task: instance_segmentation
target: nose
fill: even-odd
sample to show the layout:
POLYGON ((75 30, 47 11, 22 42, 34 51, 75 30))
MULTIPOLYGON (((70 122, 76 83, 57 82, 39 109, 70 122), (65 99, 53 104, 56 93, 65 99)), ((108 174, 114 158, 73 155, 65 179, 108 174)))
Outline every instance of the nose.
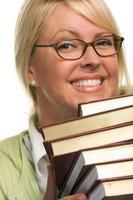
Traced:
POLYGON ((88 45, 86 48, 86 50, 82 58, 83 59, 82 62, 82 67, 85 67, 89 69, 90 70, 94 70, 98 68, 101 64, 101 60, 99 56, 96 52, 94 48, 92 47, 94 46, 88 45))

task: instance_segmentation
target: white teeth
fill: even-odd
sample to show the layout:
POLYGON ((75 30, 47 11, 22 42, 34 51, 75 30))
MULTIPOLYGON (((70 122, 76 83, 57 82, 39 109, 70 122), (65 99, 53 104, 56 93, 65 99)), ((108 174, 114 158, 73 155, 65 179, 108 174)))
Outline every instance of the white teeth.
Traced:
POLYGON ((89 79, 91 80, 82 80, 76 81, 72 83, 75 87, 93 87, 97 86, 101 84, 101 80, 99 79, 91 79, 93 80, 89 79))

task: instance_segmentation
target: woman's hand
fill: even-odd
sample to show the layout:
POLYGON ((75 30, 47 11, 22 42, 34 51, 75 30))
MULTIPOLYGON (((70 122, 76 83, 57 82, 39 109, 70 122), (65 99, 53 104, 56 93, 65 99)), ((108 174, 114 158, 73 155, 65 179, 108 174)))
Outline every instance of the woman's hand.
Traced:
POLYGON ((64 197, 61 199, 59 200, 88 200, 88 199, 84 193, 79 193, 69 196, 64 197))
MULTIPOLYGON (((56 200, 56 182, 55 177, 53 173, 52 169, 49 165, 48 168, 48 181, 46 194, 44 198, 44 200, 56 200)), ((86 200, 88 199, 84 193, 79 193, 77 194, 76 194, 69 196, 64 197, 60 200, 86 200)))
POLYGON ((46 193, 44 199, 45 200, 56 200, 56 182, 54 174, 51 166, 48 166, 48 180, 46 193))

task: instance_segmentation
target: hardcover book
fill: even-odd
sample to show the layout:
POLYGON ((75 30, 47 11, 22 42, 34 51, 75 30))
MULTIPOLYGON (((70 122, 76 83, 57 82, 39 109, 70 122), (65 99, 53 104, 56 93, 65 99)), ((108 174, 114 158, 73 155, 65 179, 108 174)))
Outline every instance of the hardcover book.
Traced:
MULTIPOLYGON (((77 159, 76 157, 76 153, 74 152, 72 156, 73 156, 73 158, 75 153, 75 162, 73 162, 73 166, 69 172, 67 176, 61 185, 60 190, 60 195, 62 196, 70 194, 72 191, 72 193, 80 191, 81 193, 82 189, 85 191, 86 185, 86 181, 89 182, 88 180, 91 180, 89 175, 93 175, 93 171, 94 173, 94 177, 92 177, 93 182, 94 181, 96 177, 97 172, 95 172, 97 164, 99 166, 103 164, 106 164, 104 165, 105 167, 107 163, 113 163, 124 161, 128 161, 133 160, 133 140, 129 141, 131 142, 124 142, 123 144, 115 146, 111 146, 104 148, 98 148, 94 149, 82 150, 83 151, 77 153, 77 159)), ((54 167, 56 170, 56 176, 58 176, 59 171, 58 173, 57 168, 58 170, 61 162, 62 162, 62 169, 69 162, 70 154, 68 154, 64 156, 66 158, 65 159, 63 163, 62 160, 63 155, 58 158, 58 166, 56 166, 56 159, 55 157, 54 163, 54 167)), ((133 163, 131 161, 127 164, 127 166, 130 162, 132 165, 128 166, 132 169, 130 171, 130 175, 132 175, 133 174, 133 163)), ((109 164, 107 168, 107 170, 109 166, 110 168, 112 164, 109 164)), ((91 182, 87 184, 91 185, 92 181, 89 181, 91 182)), ((119 165, 117 163, 116 165, 117 167, 119 165)), ((115 164, 113 165, 112 166, 116 166, 115 164)), ((125 173, 129 173, 129 170, 128 172, 125 173)), ((110 176, 111 174, 107 175, 110 176)))
POLYGON ((128 106, 116 109, 98 113, 83 117, 75 118, 75 119, 59 123, 47 126, 48 127, 43 127, 41 128, 45 141, 48 141, 56 139, 61 139, 69 137, 78 135, 84 133, 82 132, 91 131, 98 129, 110 126, 112 126, 123 123, 128 122, 133 120, 133 104, 132 106, 128 106))
POLYGON ((93 190, 93 191, 89 193, 88 199, 91 200, 132 200, 133 198, 133 179, 131 176, 131 178, 108 181, 99 182, 93 190))
POLYGON ((122 199, 127 200, 133 197, 133 188, 129 185, 133 183, 133 110, 132 95, 118 97, 112 98, 90 103, 82 104, 79 106, 80 114, 81 116, 71 120, 55 124, 41 128, 44 139, 44 145, 51 162, 53 168, 56 176, 57 185, 59 188, 61 198, 72 193, 81 192, 87 192, 89 194, 89 200, 100 200, 105 199, 109 200, 122 199), (95 111, 90 114, 89 109, 94 106, 102 107, 99 109, 92 109, 95 111), (124 187, 129 187, 128 189, 124 189, 124 187), (107 169, 109 173, 106 173, 107 169))
POLYGON ((74 186, 71 192, 72 194, 77 193, 78 193, 82 192, 87 193, 88 190, 93 187, 93 186, 98 180, 102 181, 103 180, 109 180, 114 179, 112 180, 119 178, 124 178, 133 176, 133 160, 129 160, 127 161, 123 161, 117 162, 119 161, 109 163, 93 165, 86 165, 82 167, 81 174, 79 174, 79 179, 74 186), (83 175, 82 170, 86 172, 86 173, 84 172, 84 175, 83 175), (81 176, 82 173, 83 176, 81 176))
POLYGON ((125 107, 126 106, 133 105, 133 95, 123 95, 121 96, 116 96, 108 99, 104 99, 99 101, 99 100, 86 103, 79 104, 78 107, 78 116, 84 116, 93 114, 105 111, 114 109, 119 108, 125 107))
POLYGON ((58 139, 44 142, 44 144, 50 156, 57 156, 62 155, 68 153, 74 152, 80 150, 90 148, 102 147, 111 145, 115 143, 116 144, 124 141, 133 139, 133 121, 132 121, 124 123, 115 125, 116 126, 109 126, 104 128, 93 130, 95 131, 89 131, 80 133, 74 137, 73 135, 70 137, 65 138, 61 139, 60 138, 58 139))

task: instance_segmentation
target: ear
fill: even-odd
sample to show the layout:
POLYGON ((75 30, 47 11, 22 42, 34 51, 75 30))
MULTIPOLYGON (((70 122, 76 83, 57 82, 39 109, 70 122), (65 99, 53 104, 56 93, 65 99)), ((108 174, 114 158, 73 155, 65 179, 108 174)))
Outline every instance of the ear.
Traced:
POLYGON ((35 68, 33 64, 34 63, 29 63, 28 71, 28 75, 27 80, 28 78, 27 82, 29 83, 29 85, 36 87, 38 84, 36 74, 35 68))
POLYGON ((36 71, 36 67, 34 61, 34 57, 31 57, 29 61, 28 69, 27 82, 29 85, 36 87, 38 84, 36 71))

